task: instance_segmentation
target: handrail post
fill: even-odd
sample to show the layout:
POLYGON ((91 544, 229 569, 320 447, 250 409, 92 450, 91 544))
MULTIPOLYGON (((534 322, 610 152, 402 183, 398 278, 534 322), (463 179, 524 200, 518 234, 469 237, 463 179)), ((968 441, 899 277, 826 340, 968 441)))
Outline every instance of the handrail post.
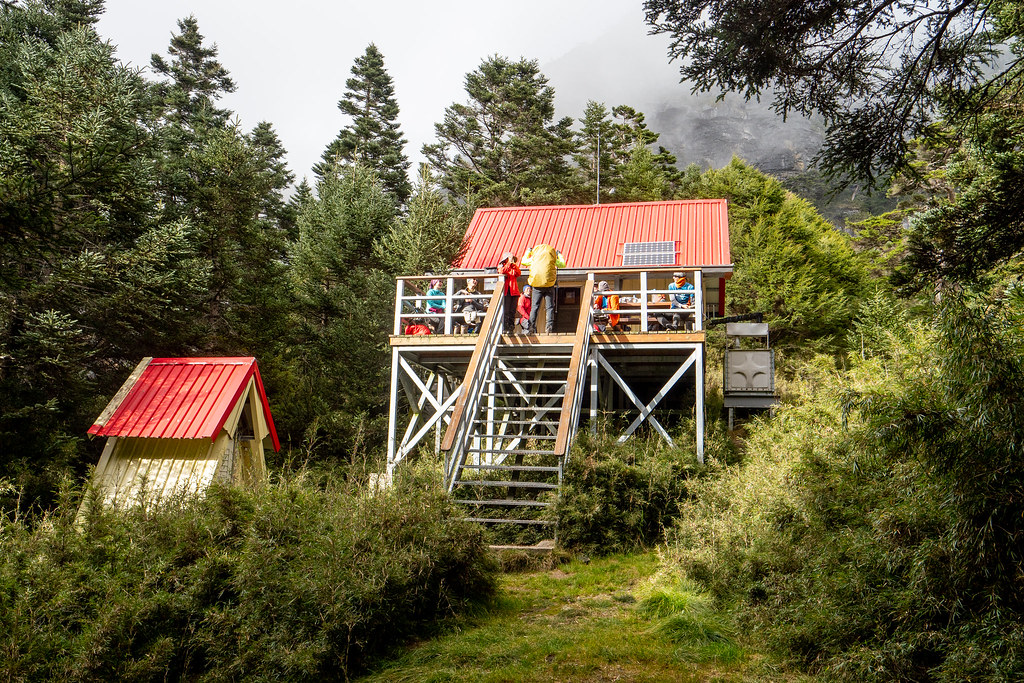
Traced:
POLYGON ((452 334, 453 296, 455 279, 450 276, 446 278, 447 282, 445 302, 444 329, 444 333, 448 335, 452 334))
POLYGON ((396 292, 396 304, 394 326, 394 335, 398 335, 402 333, 401 320, 401 316, 403 307, 404 289, 405 282, 403 278, 398 278, 396 292))
POLYGON ((695 306, 694 319, 694 331, 701 331, 703 328, 703 314, 704 310, 703 295, 703 284, 702 271, 698 269, 694 271, 694 285, 695 293, 694 302, 695 306))
POLYGON ((645 333, 648 332, 648 298, 647 271, 641 271, 640 276, 641 302, 641 309, 640 322, 641 332, 645 333))
POLYGON ((582 362, 585 371, 586 359, 582 358, 587 351, 592 330, 591 325, 592 308, 591 301, 594 290, 594 275, 590 272, 582 293, 581 306, 562 404, 563 407, 558 426, 554 454, 561 457, 567 453, 572 434, 572 423, 577 407, 578 397, 582 389, 580 381, 580 367, 582 362))

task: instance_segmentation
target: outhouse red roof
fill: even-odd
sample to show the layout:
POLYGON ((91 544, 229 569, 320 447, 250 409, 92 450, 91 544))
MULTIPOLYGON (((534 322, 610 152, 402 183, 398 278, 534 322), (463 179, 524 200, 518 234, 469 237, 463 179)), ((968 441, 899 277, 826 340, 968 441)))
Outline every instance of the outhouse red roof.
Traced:
POLYGON ((152 358, 124 393, 125 386, 101 417, 89 430, 90 434, 102 436, 185 439, 216 438, 236 404, 243 395, 250 378, 255 377, 255 383, 276 452, 280 447, 266 395, 255 359, 251 357, 214 357, 210 358, 152 358))
POLYGON ((468 247, 458 266, 462 269, 484 269, 494 267, 506 251, 521 257, 533 245, 545 242, 557 248, 565 258, 568 268, 623 268, 623 244, 645 242, 675 242, 675 262, 669 265, 684 267, 714 267, 731 270, 732 265, 729 244, 727 204, 725 199, 696 200, 630 203, 583 206, 560 206, 485 208, 476 212, 467 230, 468 247))

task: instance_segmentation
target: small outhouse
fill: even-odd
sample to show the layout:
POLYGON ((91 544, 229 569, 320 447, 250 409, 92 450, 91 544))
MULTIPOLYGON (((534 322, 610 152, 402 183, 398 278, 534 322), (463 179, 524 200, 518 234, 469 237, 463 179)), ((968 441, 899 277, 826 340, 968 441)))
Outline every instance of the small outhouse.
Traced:
POLYGON ((90 434, 108 438, 92 480, 104 504, 122 507, 138 503, 149 504, 176 496, 200 494, 216 481, 228 484, 255 485, 267 479, 264 452, 265 440, 278 452, 280 446, 256 361, 253 357, 212 357, 204 358, 145 358, 136 368, 89 430, 90 434))

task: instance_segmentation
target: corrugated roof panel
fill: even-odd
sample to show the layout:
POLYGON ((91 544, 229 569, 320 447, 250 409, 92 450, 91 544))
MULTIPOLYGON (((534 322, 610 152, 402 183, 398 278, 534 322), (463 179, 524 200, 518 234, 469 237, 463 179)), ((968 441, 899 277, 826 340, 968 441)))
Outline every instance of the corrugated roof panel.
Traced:
POLYGON ((527 249, 538 243, 546 242, 561 250, 569 268, 613 268, 622 266, 622 245, 627 242, 675 241, 678 255, 675 265, 682 267, 710 266, 728 268, 732 266, 729 248, 727 204, 723 198, 685 201, 650 202, 588 206, 515 207, 479 209, 467 229, 468 248, 458 267, 466 269, 492 269, 505 251, 512 252, 521 258, 527 249))
POLYGON ((236 403, 242 397, 250 378, 254 378, 275 450, 279 450, 280 446, 256 362, 253 357, 232 357, 228 358, 155 358, 149 363, 104 424, 93 424, 88 433, 103 436, 187 439, 216 438, 236 403))

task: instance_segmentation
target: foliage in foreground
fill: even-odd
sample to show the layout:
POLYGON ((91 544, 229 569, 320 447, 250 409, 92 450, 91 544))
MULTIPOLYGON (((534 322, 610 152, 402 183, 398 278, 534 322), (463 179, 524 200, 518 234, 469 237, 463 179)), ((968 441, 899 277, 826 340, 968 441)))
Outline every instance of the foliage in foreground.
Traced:
POLYGON ((76 522, 74 500, 66 494, 62 507, 32 526, 20 520, 4 519, 0 543, 0 678, 7 680, 154 680, 158 679, 273 680, 346 679, 371 657, 431 628, 436 621, 489 598, 495 589, 494 568, 477 528, 454 520, 446 495, 435 486, 436 473, 411 474, 392 491, 369 497, 327 486, 324 490, 298 480, 281 483, 262 493, 216 488, 203 500, 152 511, 112 512, 99 509, 76 522))
MULTIPOLYGON (((598 556, 653 546, 662 541, 664 529, 678 513, 682 500, 687 497, 690 479, 704 469, 698 465, 692 448, 679 446, 671 448, 665 446, 657 434, 632 439, 622 444, 617 443, 614 435, 602 432, 597 435, 580 432, 573 447, 573 456, 566 467, 562 489, 556 508, 559 527, 559 541, 562 547, 598 556)), ((708 451, 713 454, 725 446, 709 429, 708 451)), ((692 427, 682 433, 693 434, 692 427)))
POLYGON ((670 565, 711 590, 724 605, 735 604, 748 626, 764 630, 776 648, 811 669, 844 680, 1019 680, 1024 674, 1024 635, 1021 540, 1024 535, 1024 473, 1019 448, 1024 441, 1024 412, 1018 399, 1024 389, 1024 300, 1019 283, 1009 283, 985 297, 970 295, 948 298, 932 324, 911 324, 894 303, 878 298, 867 306, 856 328, 864 347, 847 372, 837 373, 829 358, 805 368, 806 396, 751 431, 747 464, 720 478, 696 483, 694 500, 686 505, 669 539, 670 565))

